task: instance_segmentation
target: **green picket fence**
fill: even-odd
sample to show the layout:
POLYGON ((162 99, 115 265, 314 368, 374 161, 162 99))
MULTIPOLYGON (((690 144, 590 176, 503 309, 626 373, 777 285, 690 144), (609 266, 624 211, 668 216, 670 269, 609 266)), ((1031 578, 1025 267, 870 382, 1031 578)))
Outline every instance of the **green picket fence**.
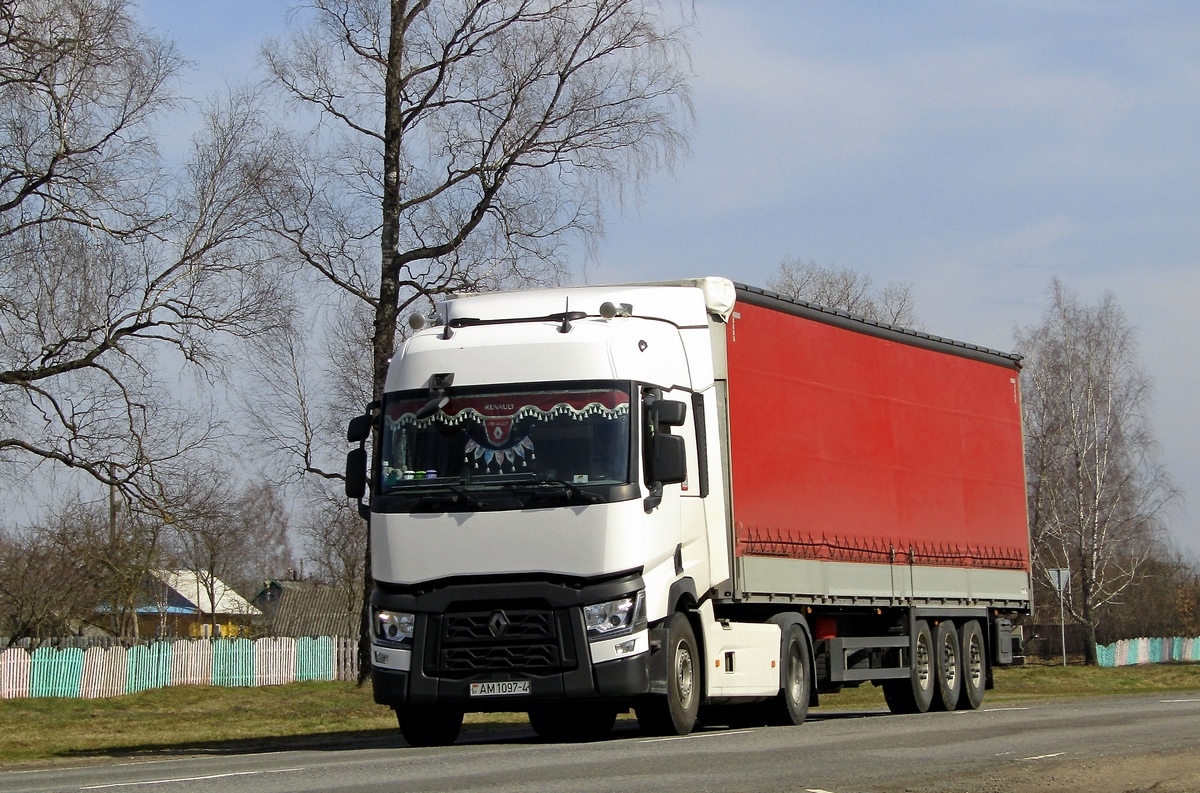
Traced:
POLYGON ((275 685, 301 681, 357 679, 357 647, 354 639, 329 637, 305 638, 276 637, 254 641, 244 639, 175 641, 128 647, 57 648, 41 647, 31 652, 19 647, 0 651, 0 699, 35 697, 101 698, 169 686, 187 685, 244 686, 275 685))
POLYGON ((1112 667, 1169 662, 1200 661, 1200 637, 1194 638, 1171 637, 1167 638, 1142 638, 1122 640, 1106 646, 1097 646, 1097 661, 1100 667, 1112 667))

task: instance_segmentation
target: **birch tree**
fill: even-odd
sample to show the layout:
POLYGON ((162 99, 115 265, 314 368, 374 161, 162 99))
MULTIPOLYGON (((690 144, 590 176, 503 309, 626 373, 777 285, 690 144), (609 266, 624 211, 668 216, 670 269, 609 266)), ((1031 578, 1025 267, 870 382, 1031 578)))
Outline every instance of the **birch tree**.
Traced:
POLYGON ((823 306, 842 310, 873 321, 904 327, 919 328, 911 285, 900 282, 890 282, 881 288, 876 288, 872 276, 841 267, 823 267, 814 262, 806 262, 794 257, 786 257, 780 264, 778 271, 767 283, 767 287, 786 296, 823 306))
MULTIPOLYGON (((568 240, 600 234, 606 202, 659 166, 669 166, 683 149, 690 108, 682 25, 671 22, 670 7, 647 0, 313 0, 302 7, 301 23, 286 40, 267 42, 262 51, 272 79, 297 119, 312 118, 311 127, 291 139, 291 191, 276 204, 274 228, 331 294, 319 303, 336 314, 361 312, 369 319, 370 335, 357 357, 370 363, 358 390, 378 400, 396 343, 398 318, 440 294, 556 282, 567 272, 568 240)), ((323 436, 327 450, 338 436, 323 436)))
POLYGON ((1086 661, 1095 663, 1096 630, 1104 608, 1118 601, 1134 582, 1154 550, 1164 511, 1178 494, 1160 461, 1150 421, 1151 386, 1138 361, 1135 331, 1111 295, 1104 295, 1096 305, 1087 305, 1055 279, 1050 289, 1050 305, 1040 324, 1017 330, 1017 343, 1026 360, 1022 379, 1031 532, 1035 574, 1048 582, 1050 569, 1071 568, 1071 579, 1065 602, 1070 617, 1087 628, 1086 661))
POLYGON ((178 101, 172 87, 183 63, 171 44, 139 30, 126 0, 10 0, 0 4, 0 463, 23 479, 40 465, 80 471, 116 490, 137 507, 163 515, 167 508, 162 487, 190 450, 207 443, 221 428, 201 399, 181 400, 175 374, 190 371, 202 387, 218 376, 224 352, 222 341, 250 336, 275 322, 283 293, 273 251, 260 234, 278 156, 251 93, 236 93, 207 107, 189 155, 179 169, 167 167, 158 155, 156 133, 178 101))

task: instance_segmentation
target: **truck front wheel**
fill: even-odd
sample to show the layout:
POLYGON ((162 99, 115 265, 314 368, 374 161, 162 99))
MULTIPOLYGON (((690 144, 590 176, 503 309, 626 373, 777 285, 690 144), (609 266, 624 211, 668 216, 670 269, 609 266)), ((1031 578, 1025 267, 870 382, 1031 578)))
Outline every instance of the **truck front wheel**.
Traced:
POLYGON ((702 692, 701 669, 703 665, 691 624, 684 613, 677 612, 669 619, 667 645, 659 652, 667 652, 667 666, 666 695, 645 697, 634 706, 641 730, 650 735, 686 735, 692 730, 697 719, 702 692))
POLYGON ((461 730, 464 715, 462 711, 442 708, 406 708, 397 712, 400 732, 406 741, 413 747, 429 747, 450 745, 455 742, 461 730))

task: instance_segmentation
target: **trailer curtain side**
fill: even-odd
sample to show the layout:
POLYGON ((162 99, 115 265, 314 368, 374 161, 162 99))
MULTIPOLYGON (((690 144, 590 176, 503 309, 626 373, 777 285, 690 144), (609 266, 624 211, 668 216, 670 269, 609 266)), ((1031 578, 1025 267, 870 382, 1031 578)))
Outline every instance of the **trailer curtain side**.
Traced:
POLYGON ((726 328, 729 428, 735 555, 849 562, 1017 570, 1030 569, 1017 356, 869 323, 844 315, 739 287, 737 304, 726 328))

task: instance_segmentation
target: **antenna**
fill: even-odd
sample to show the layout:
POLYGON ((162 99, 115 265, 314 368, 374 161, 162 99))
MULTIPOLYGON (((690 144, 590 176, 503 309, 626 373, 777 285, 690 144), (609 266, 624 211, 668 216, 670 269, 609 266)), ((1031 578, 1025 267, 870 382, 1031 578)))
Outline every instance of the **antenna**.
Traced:
POLYGON ((560 333, 569 333, 572 328, 570 320, 573 318, 581 318, 583 315, 579 317, 572 317, 569 307, 569 296, 565 298, 565 306, 562 319, 562 323, 558 329, 560 333))

